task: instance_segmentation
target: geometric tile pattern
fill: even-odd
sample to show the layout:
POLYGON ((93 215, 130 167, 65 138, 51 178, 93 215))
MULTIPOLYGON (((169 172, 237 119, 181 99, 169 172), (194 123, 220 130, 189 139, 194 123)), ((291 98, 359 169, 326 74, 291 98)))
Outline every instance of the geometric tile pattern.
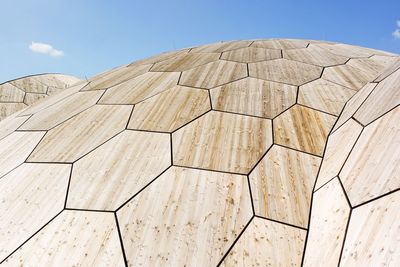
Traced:
MULTIPOLYGON (((337 265, 360 266, 399 265, 398 220, 400 182, 399 121, 399 56, 382 51, 323 41, 284 39, 224 42, 169 52, 125 65, 97 75, 59 92, 7 117, 0 124, 0 207, 3 215, 0 225, 0 265, 63 266, 105 265, 110 266, 301 266, 337 265)), ((0 100, 11 106, 39 99, 41 94, 58 91, 56 87, 19 90, 22 83, 10 82, 0 86, 0 100)), ((42 83, 57 82, 43 76, 42 83)))

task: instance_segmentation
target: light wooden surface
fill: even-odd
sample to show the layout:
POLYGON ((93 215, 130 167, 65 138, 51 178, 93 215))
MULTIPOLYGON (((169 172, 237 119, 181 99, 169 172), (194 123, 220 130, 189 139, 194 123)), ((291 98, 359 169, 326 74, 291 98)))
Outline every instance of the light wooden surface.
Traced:
POLYGON ((27 105, 23 103, 0 103, 0 121, 13 114, 14 113, 27 107, 27 105))
POLYGON ((349 154, 361 132, 363 128, 362 126, 352 119, 350 119, 339 129, 329 136, 323 162, 322 163, 315 189, 317 189, 330 180, 338 175, 349 154))
POLYGON ((153 64, 159 62, 181 55, 187 54, 189 51, 189 49, 182 49, 180 50, 166 52, 153 56, 135 61, 133 63, 129 64, 129 66, 140 65, 149 64, 153 64))
POLYGON ((27 105, 31 105, 44 98, 48 96, 47 94, 38 94, 30 93, 26 93, 24 99, 24 103, 27 105))
POLYGON ((0 122, 0 140, 12 133, 26 121, 29 117, 30 116, 21 116, 21 117, 10 115, 12 116, 8 116, 7 118, 0 122))
POLYGON ((71 166, 67 164, 32 164, 28 163, 20 166, 0 179, 0 189, 1 193, 0 210, 1 214, 0 227, 0 262, 21 245, 26 240, 60 212, 64 206, 65 196, 68 184, 71 166))
POLYGON ((188 70, 183 72, 179 84, 182 85, 208 89, 230 82, 243 78, 247 76, 247 69, 246 64, 242 63, 238 63, 227 61, 217 61, 188 70))
POLYGON ((311 44, 308 48, 299 49, 283 50, 283 56, 284 58, 301 62, 315 65, 323 67, 326 67, 334 65, 344 64, 349 58, 329 53, 319 47, 315 45, 311 44))
POLYGON ((295 104, 296 98, 297 88, 290 85, 272 82, 254 78, 246 78, 210 90, 213 109, 250 115, 268 118, 272 118, 279 114, 294 104, 295 104))
POLYGON ((373 81, 375 82, 380 82, 393 73, 400 68, 400 58, 398 57, 396 57, 396 61, 394 63, 389 65, 385 67, 384 71, 373 81))
POLYGON ((183 54, 154 64, 150 71, 162 72, 163 71, 182 71, 186 70, 218 60, 221 54, 219 53, 189 53, 183 54))
POLYGON ((370 72, 364 72, 359 69, 346 64, 347 65, 343 65, 325 68, 323 73, 322 78, 327 80, 338 84, 354 90, 358 90, 360 89, 369 82, 373 81, 376 76, 370 72))
POLYGON ((103 210, 115 210, 147 184, 155 178, 171 164, 170 153, 170 136, 166 134, 129 131, 124 131, 106 143, 76 162, 74 164, 67 202, 67 207, 73 208, 103 210))
POLYGON ((254 63, 249 63, 249 75, 252 77, 258 78, 266 80, 285 83, 293 85, 301 85, 316 79, 320 77, 323 68, 295 61, 284 59, 275 59, 277 60, 266 61, 254 63))
POLYGON ((245 231, 223 262, 221 266, 225 267, 232 266, 244 267, 251 266, 279 266, 283 267, 290 266, 301 266, 301 260, 303 252, 306 231, 292 227, 258 218, 254 218, 249 226, 245 231))
POLYGON ((304 267, 325 265, 323 266, 337 266, 338 264, 347 225, 350 214, 350 207, 349 207, 344 193, 337 178, 335 178, 315 193, 314 194, 308 238, 304 259, 304 267))
POLYGON ((249 176, 255 210, 256 214, 265 217, 305 228, 307 228, 312 191, 321 160, 321 158, 278 146, 273 146, 264 157, 249 176))
POLYGON ((129 266, 216 266, 222 257, 227 251, 252 216, 251 200, 246 176, 242 176, 190 169, 173 167, 166 172, 140 194, 116 213, 121 226, 121 232, 129 266))
POLYGON ((298 99, 298 103, 302 104, 309 107, 329 113, 338 116, 342 110, 345 104, 356 92, 354 91, 334 83, 327 81, 323 79, 319 79, 301 86, 300 85, 298 99))
POLYGON ((209 96, 206 90, 192 88, 180 86, 175 86, 134 106, 134 110, 130 119, 128 126, 129 129, 135 129, 166 132, 170 132, 175 130, 211 109, 210 104, 209 96))
POLYGON ((369 58, 362 58, 350 59, 347 64, 348 65, 357 68, 363 72, 368 73, 372 78, 372 76, 375 78, 385 70, 385 68, 391 65, 395 62, 397 58, 395 57, 385 56, 375 55, 369 58))
POLYGON ((342 56, 348 57, 351 58, 367 58, 377 53, 377 51, 368 50, 368 49, 360 47, 344 44, 333 44, 335 45, 327 44, 316 44, 320 47, 326 50, 327 52, 342 56))
POLYGON ((216 52, 218 53, 237 49, 247 47, 253 42, 251 41, 231 41, 229 42, 223 42, 206 45, 194 48, 190 51, 190 53, 201 52, 216 52))
POLYGON ((322 156, 325 144, 328 134, 332 127, 336 119, 335 117, 303 106, 296 105, 291 108, 280 115, 273 121, 274 125, 274 142, 286 146, 320 156, 322 156))
POLYGON ((346 239, 340 266, 400 266, 400 229, 399 225, 400 219, 400 192, 395 193, 372 202, 358 208, 353 211, 349 226, 348 232, 346 239))
POLYGON ((13 85, 10 83, 5 83, 0 85, 0 102, 23 102, 24 100, 25 92, 17 87, 13 85))
POLYGON ((242 48, 230 51, 224 52, 222 54, 221 59, 239 62, 247 63, 254 62, 263 61, 281 58, 282 57, 281 52, 280 50, 271 49, 267 49, 254 47, 245 47, 247 48, 242 48))
POLYGON ((309 43, 309 42, 305 40, 287 39, 273 39, 269 40, 257 40, 250 46, 253 47, 258 47, 272 49, 286 49, 305 48, 309 43))
POLYGON ((172 137, 173 143, 173 163, 178 165, 224 171, 243 173, 248 173, 261 157, 266 150, 272 145, 272 129, 270 120, 220 112, 213 111, 206 114, 178 131, 173 133, 172 137))
POLYGON ((49 131, 27 160, 31 162, 72 162, 98 146, 116 134, 124 129, 128 121, 132 108, 131 106, 103 105, 97 105, 86 110, 49 131))
POLYGON ((400 106, 365 128, 339 175, 342 181, 350 200, 354 206, 391 191, 400 187, 400 115, 400 106))
POLYGON ((4 266, 124 266, 124 262, 115 222, 114 215, 109 213, 72 211, 64 211, 38 233, 35 238, 32 238, 10 257, 4 264, 4 266))
POLYGON ((100 99, 99 103, 106 104, 135 104, 139 102, 157 94, 161 92, 171 88, 177 84, 180 74, 177 72, 153 73, 149 72, 129 80, 125 82, 119 84, 107 90, 103 97, 100 99))

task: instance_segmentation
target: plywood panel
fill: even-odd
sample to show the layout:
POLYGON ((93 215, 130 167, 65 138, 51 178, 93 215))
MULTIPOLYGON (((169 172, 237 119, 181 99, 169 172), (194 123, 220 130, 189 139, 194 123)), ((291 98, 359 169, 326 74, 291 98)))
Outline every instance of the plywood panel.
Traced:
POLYGON ((55 216, 63 209, 70 172, 71 165, 53 164, 31 164, 23 164, 16 169, 0 179, 0 189, 1 193, 0 210, 2 219, 0 221, 0 262, 37 231, 55 216))
POLYGON ((275 119, 274 120, 274 137, 275 143, 279 144, 310 153, 320 156, 322 156, 328 134, 336 119, 335 117, 306 107, 295 105, 295 106, 286 111, 275 119))
POLYGON ((50 130, 32 153, 28 159, 31 162, 73 162, 86 153, 90 151, 124 129, 128 121, 132 108, 131 106, 96 105, 90 108, 67 121, 50 130))
POLYGON ((124 131, 87 155, 75 163, 72 174, 67 203, 67 207, 74 208, 102 210, 115 210, 132 196, 140 190, 151 181, 171 164, 170 151, 170 136, 166 134, 129 131, 124 131))
POLYGON ((375 82, 380 82, 390 75, 396 71, 400 68, 400 59, 398 56, 393 64, 387 66, 382 72, 374 81, 375 82))
POLYGON ((15 132, 0 140, 0 177, 1 177, 25 161, 26 159, 41 139, 44 136, 45 132, 15 132))
POLYGON ((250 196, 246 176, 242 176, 183 168, 172 167, 147 188, 116 213, 120 224, 128 265, 147 266, 215 266, 227 251, 252 216, 250 196))
POLYGON ((182 71, 186 70, 218 60, 221 54, 219 53, 189 53, 187 54, 179 55, 175 57, 153 64, 155 65, 151 69, 151 71, 182 71))
POLYGON ((48 86, 46 84, 39 82, 33 77, 24 77, 26 78, 14 80, 9 82, 9 83, 26 92, 35 93, 41 93, 45 94, 47 91, 48 86))
POLYGON ((298 61, 305 63, 317 65, 322 67, 326 67, 334 65, 344 64, 349 58, 329 53, 315 45, 311 45, 307 48, 300 49, 284 50, 283 53, 283 57, 287 59, 298 61))
POLYGON ((306 231, 292 227, 269 221, 258 218, 254 218, 248 227, 220 266, 240 266, 244 267, 249 266, 301 266, 301 261, 303 250, 306 231))
POLYGON ((229 51, 222 53, 221 59, 234 61, 239 62, 247 63, 254 62, 263 61, 281 58, 282 57, 281 52, 280 50, 271 49, 267 49, 254 47, 248 47, 239 49, 229 51))
POLYGON ((199 47, 193 48, 190 52, 190 53, 203 52, 223 52, 241 48, 247 47, 253 42, 251 41, 231 41, 227 42, 222 42, 213 44, 205 45, 199 47))
POLYGON ((25 94, 26 93, 22 90, 9 83, 5 83, 0 85, 0 102, 23 102, 25 94))
POLYGON ((362 126, 352 119, 350 119, 339 129, 329 136, 323 162, 322 163, 315 188, 317 189, 330 180, 338 175, 349 154, 355 143, 363 128, 362 126))
POLYGON ((285 83, 293 85, 301 85, 308 82, 320 77, 323 68, 307 64, 298 62, 285 59, 278 59, 269 61, 253 63, 249 63, 249 75, 252 77, 268 80, 272 81, 285 83))
POLYGON ((238 79, 243 78, 247 76, 247 69, 246 64, 227 61, 217 61, 188 70, 183 72, 180 80, 179 84, 193 87, 204 88, 209 89, 238 79))
POLYGON ((151 130, 152 131, 171 132, 194 119, 207 111, 211 109, 208 92, 206 90, 196 89, 180 86, 175 86, 136 105, 128 125, 129 129, 151 130))
POLYGON ((345 104, 357 91, 352 90, 331 82, 322 79, 318 79, 304 85, 299 88, 298 103, 338 116, 342 110, 345 104))
POLYGON ((45 94, 31 93, 26 93, 24 99, 24 103, 27 105, 31 105, 40 100, 47 97, 49 95, 45 94))
POLYGON ((376 75, 372 73, 364 72, 359 69, 346 64, 346 65, 335 66, 326 68, 323 73, 322 78, 354 90, 358 90, 360 89, 369 82, 374 80, 376 75))
POLYGON ((254 43, 250 46, 253 47, 258 47, 272 49, 287 49, 306 48, 309 43, 309 42, 305 40, 287 39, 273 39, 269 40, 260 40, 254 41, 254 43))
POLYGON ((272 144, 271 121, 266 119, 257 118, 213 111, 206 114, 193 122, 173 133, 173 160, 174 164, 192 167, 196 167, 215 170, 245 173, 249 172, 250 170, 272 144))
POLYGON ((183 49, 179 50, 166 52, 160 54, 135 61, 128 66, 130 66, 148 64, 152 64, 166 60, 171 58, 174 57, 186 54, 188 53, 190 49, 183 49))
POLYGON ((338 55, 347 57, 352 58, 367 58, 373 55, 375 51, 364 48, 351 45, 343 44, 318 44, 318 46, 326 50, 331 53, 338 55))
POLYGON ((337 178, 328 183, 314 194, 310 225, 303 266, 320 266, 322 262, 324 266, 337 266, 338 264, 347 225, 350 214, 350 207, 349 207, 344 193, 337 178))
POLYGON ((400 191, 390 195, 362 206, 353 211, 346 239, 340 266, 400 266, 400 212, 400 191))
POLYGON ((379 56, 375 55, 369 58, 364 58, 350 59, 348 63, 345 65, 349 65, 353 67, 357 68, 363 72, 368 73, 368 75, 376 77, 384 71, 385 67, 390 65, 394 63, 397 57, 379 56))
POLYGON ((108 104, 135 104, 168 89, 172 88, 173 86, 177 85, 180 74, 176 72, 170 72, 160 73, 150 72, 129 80, 113 87, 107 90, 103 97, 100 99, 99 103, 108 104))
POLYGON ((321 160, 319 157, 314 156, 300 152, 278 146, 273 146, 268 152, 250 175, 250 183, 252 190, 253 200, 256 214, 268 218, 302 227, 307 228, 312 191, 321 160))
POLYGON ((23 103, 0 103, 0 121, 4 119, 12 114, 25 108, 27 105, 23 103))
POLYGON ((364 202, 400 187, 400 106, 386 115, 365 128, 343 168, 340 174, 341 179, 352 204, 357 205, 364 202))
POLYGON ((241 80, 234 82, 210 90, 213 109, 238 113, 263 117, 272 118, 279 114, 294 104, 296 100, 297 87, 280 83, 271 82, 259 79, 251 78, 246 78, 241 80))
POLYGON ((4 264, 4 266, 99 266, 124 266, 124 261, 116 227, 114 215, 109 213, 72 211, 64 211, 34 237, 36 238, 31 239, 12 255, 4 264))
POLYGON ((0 122, 0 140, 2 139, 13 132, 29 118, 29 116, 23 116, 19 117, 15 116, 11 115, 13 116, 10 116, 0 122))

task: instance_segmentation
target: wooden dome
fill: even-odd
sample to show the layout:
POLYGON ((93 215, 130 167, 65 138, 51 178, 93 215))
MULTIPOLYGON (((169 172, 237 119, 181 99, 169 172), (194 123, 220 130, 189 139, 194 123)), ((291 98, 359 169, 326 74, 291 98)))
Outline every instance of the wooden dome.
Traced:
POLYGON ((400 57, 386 52, 343 44, 306 40, 274 39, 265 40, 224 42, 166 53, 129 64, 98 75, 64 90, 9 117, 0 123, 0 262, 7 266, 306 266, 400 266, 400 57))

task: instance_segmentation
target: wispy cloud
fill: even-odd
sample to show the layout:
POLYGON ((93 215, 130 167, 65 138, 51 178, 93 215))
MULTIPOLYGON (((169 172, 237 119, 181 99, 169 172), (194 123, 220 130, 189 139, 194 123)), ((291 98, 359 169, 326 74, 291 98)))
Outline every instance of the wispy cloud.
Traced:
POLYGON ((400 29, 400 20, 397 20, 397 27, 399 27, 400 29))
POLYGON ((400 39, 400 29, 396 29, 392 34, 395 39, 400 39))
POLYGON ((29 46, 30 50, 36 53, 46 54, 55 57, 59 57, 64 55, 64 53, 62 50, 58 50, 53 47, 52 45, 44 43, 36 42, 31 42, 31 43, 29 46))

